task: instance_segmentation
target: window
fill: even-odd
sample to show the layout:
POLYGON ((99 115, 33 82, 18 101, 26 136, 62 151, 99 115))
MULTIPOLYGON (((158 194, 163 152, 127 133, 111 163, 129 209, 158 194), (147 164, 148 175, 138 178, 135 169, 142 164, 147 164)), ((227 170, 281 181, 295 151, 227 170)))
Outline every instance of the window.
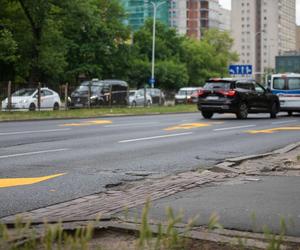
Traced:
POLYGON ((281 78, 274 78, 273 83, 273 88, 276 89, 281 90, 285 89, 285 79, 281 78))
POLYGON ((255 91, 258 93, 263 93, 266 91, 262 88, 264 87, 259 86, 261 85, 255 84, 255 91))
POLYGON ((288 89, 291 90, 300 90, 300 78, 292 78, 288 79, 288 89))

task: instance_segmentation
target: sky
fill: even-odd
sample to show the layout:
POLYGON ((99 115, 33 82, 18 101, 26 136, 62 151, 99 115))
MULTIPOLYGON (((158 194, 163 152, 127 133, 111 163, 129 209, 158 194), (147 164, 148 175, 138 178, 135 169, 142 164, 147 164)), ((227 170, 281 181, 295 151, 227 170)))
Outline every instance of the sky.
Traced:
MULTIPOLYGON (((297 4, 296 11, 297 21, 296 21, 299 26, 300 24, 300 0, 296 0, 296 6, 297 4)), ((219 0, 220 4, 225 8, 230 9, 231 7, 231 0, 219 0)))

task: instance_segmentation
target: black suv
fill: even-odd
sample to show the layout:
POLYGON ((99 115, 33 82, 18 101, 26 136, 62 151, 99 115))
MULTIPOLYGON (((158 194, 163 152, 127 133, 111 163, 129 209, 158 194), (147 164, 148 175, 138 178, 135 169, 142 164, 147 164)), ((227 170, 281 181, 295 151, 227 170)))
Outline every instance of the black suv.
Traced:
POLYGON ((213 116, 214 113, 235 113, 238 119, 246 119, 249 113, 270 113, 270 118, 275 118, 280 109, 280 103, 278 97, 267 90, 262 86, 253 80, 220 79, 214 79, 207 81, 203 89, 199 91, 198 109, 201 111, 204 118, 209 119, 213 116))
POLYGON ((87 107, 89 104, 94 107, 111 104, 112 105, 127 105, 128 88, 128 84, 126 82, 118 80, 103 80, 93 79, 92 81, 88 81, 82 82, 80 86, 71 94, 71 98, 70 107, 73 108, 87 107))

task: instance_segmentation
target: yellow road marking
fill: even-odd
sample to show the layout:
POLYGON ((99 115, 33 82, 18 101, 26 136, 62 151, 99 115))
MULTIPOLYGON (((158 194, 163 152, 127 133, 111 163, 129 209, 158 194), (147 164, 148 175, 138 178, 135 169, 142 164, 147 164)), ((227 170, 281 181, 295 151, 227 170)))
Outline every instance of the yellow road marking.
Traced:
POLYGON ((252 130, 246 131, 247 133, 254 134, 271 134, 276 132, 285 131, 296 131, 300 130, 300 126, 296 127, 282 127, 269 129, 261 130, 252 130))
POLYGON ((182 124, 171 127, 164 129, 165 131, 182 130, 195 129, 193 128, 207 127, 212 125, 208 123, 185 123, 187 124, 182 124))
POLYGON ((88 121, 76 123, 69 123, 63 124, 60 126, 69 127, 75 127, 86 126, 99 125, 108 124, 112 124, 112 121, 110 120, 95 120, 91 121, 88 121))
POLYGON ((64 175, 66 174, 64 173, 59 174, 53 175, 40 177, 28 178, 14 178, 0 179, 0 188, 4 188, 11 187, 19 186, 30 185, 45 181, 51 179, 64 175))

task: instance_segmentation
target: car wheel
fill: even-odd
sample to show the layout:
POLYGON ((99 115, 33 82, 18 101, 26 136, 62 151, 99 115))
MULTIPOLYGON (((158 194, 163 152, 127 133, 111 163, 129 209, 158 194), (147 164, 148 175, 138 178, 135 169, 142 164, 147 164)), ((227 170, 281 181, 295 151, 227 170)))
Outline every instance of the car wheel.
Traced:
POLYGON ((202 112, 202 116, 206 119, 211 119, 213 116, 213 112, 203 111, 202 112))
POLYGON ((288 111, 288 116, 292 116, 293 114, 293 112, 292 111, 288 111))
POLYGON ((59 104, 57 103, 55 103, 53 107, 54 112, 55 111, 59 110, 59 104))
POLYGON ((239 106, 236 115, 238 119, 246 119, 248 115, 248 108, 246 103, 242 102, 239 106))
POLYGON ((138 106, 136 105, 138 104, 134 101, 133 101, 131 106, 134 107, 138 106))
POLYGON ((29 111, 35 111, 36 109, 36 105, 33 103, 32 102, 29 106, 29 111))
POLYGON ((278 105, 275 103, 273 103, 271 109, 270 114, 270 118, 275 119, 277 117, 278 109, 278 105))

